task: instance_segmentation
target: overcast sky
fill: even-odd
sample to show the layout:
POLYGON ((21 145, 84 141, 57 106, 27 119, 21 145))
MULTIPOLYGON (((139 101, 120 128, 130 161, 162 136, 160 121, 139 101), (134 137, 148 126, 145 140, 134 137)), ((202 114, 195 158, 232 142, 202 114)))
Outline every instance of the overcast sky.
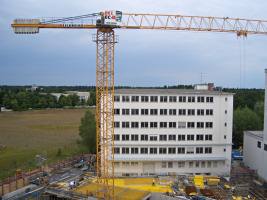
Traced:
MULTIPOLYGON (((92 34, 96 33, 96 30, 40 29, 40 34, 28 35, 14 34, 10 25, 15 18, 62 17, 76 16, 110 10, 119 10, 125 13, 164 14, 222 17, 267 20, 267 0, 261 0, 148 0, 111 0, 107 1, 101 0, 77 0, 73 1, 59 0, 0 0, 0 85, 28 85, 35 84, 44 86, 57 85, 95 85, 96 79, 96 45, 92 40, 92 34)), ((115 86, 156 86, 205 83, 213 82, 216 86, 240 88, 264 88, 264 70, 267 66, 267 35, 248 35, 247 40, 239 39, 232 33, 219 33, 184 31, 150 30, 122 30, 116 29, 114 34, 119 35, 119 42, 115 48, 115 86)))

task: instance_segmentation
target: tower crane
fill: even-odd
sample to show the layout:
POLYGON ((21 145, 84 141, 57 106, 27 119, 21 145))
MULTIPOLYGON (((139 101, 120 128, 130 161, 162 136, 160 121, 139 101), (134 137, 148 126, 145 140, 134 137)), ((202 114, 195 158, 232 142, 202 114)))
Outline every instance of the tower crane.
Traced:
POLYGON ((59 18, 19 19, 15 19, 11 26, 16 34, 32 34, 39 33, 39 29, 45 28, 54 29, 52 28, 65 29, 97 29, 97 34, 92 36, 97 45, 96 80, 96 104, 97 148, 97 180, 98 198, 110 199, 114 199, 114 98, 114 47, 117 40, 114 33, 114 29, 145 29, 168 30, 208 31, 213 32, 226 32, 235 33, 239 36, 247 37, 248 34, 267 34, 267 20, 255 20, 223 17, 207 17, 195 16, 173 15, 149 14, 139 14, 123 13, 119 11, 112 10, 98 13, 64 18, 59 18))

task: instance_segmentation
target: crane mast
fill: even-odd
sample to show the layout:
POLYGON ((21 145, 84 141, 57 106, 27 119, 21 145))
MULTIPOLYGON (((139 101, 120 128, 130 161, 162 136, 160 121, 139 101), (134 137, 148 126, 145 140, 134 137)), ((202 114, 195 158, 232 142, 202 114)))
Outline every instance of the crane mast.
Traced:
POLYGON ((267 34, 267 20, 255 20, 234 18, 222 17, 224 18, 212 17, 174 15, 144 14, 133 14, 123 13, 119 11, 106 11, 104 12, 91 14, 57 19, 15 19, 11 26, 16 34, 32 34, 39 33, 39 28, 81 29, 98 29, 97 34, 93 36, 93 40, 97 45, 96 80, 96 112, 97 144, 97 198, 114 199, 114 49, 117 39, 114 34, 114 28, 127 29, 142 29, 165 30, 211 31, 212 32, 226 32, 235 33, 239 36, 247 37, 248 34, 267 34))

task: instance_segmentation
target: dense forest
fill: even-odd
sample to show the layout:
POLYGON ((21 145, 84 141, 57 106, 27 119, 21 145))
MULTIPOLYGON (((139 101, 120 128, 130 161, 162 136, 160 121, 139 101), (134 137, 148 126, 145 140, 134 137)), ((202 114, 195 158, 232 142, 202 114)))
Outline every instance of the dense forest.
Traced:
MULTIPOLYGON (((28 89, 32 86, 0 86, 0 106, 17 111, 21 111, 31 109, 62 108, 66 106, 71 107, 88 105, 91 106, 96 104, 96 86, 41 86, 33 91, 28 89), (50 95, 49 93, 66 93, 66 91, 83 91, 90 92, 90 98, 87 102, 79 101, 79 97, 76 94, 67 96, 61 95, 58 101, 55 96, 50 95)), ((234 93, 234 109, 233 138, 234 148, 237 148, 243 144, 243 130, 263 130, 264 112, 264 89, 252 89, 216 88, 217 90, 221 90, 224 92, 229 92, 234 93)), ((149 88, 187 89, 193 89, 193 85, 179 85, 175 86, 151 87, 149 88)), ((124 88, 132 88, 134 87, 123 86, 119 86, 115 89, 124 88)))

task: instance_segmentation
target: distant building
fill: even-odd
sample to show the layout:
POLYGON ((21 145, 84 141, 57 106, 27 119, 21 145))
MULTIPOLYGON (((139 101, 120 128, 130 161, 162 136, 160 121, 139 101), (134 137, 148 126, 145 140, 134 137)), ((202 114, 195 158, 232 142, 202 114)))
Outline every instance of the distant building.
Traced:
POLYGON ((197 174, 208 175, 230 176, 231 162, 232 140, 233 102, 233 93, 229 93, 212 90, 214 84, 195 85, 195 89, 119 89, 114 91, 114 166, 115 176, 148 176, 165 175, 171 172, 178 174, 195 175, 197 174))
POLYGON ((260 178, 262 178, 267 184, 267 69, 265 69, 265 101, 264 122, 264 130, 262 131, 244 131, 244 137, 243 150, 244 148, 243 158, 244 164, 250 168, 251 169, 257 171, 258 174, 260 178))
POLYGON ((72 91, 67 91, 67 93, 71 95, 76 94, 78 97, 79 95, 80 102, 83 98, 84 99, 86 103, 90 97, 90 92, 86 92, 72 91))
POLYGON ((67 96, 72 95, 76 94, 79 98, 81 102, 82 99, 84 99, 86 103, 90 97, 90 92, 86 92, 72 91, 67 91, 67 94, 61 93, 50 93, 51 95, 56 97, 56 98, 58 102, 61 95, 67 96))
MULTIPOLYGON (((32 87, 31 88, 27 88, 26 91, 31 91, 32 92, 36 91, 37 88, 39 88, 36 84, 32 84, 32 87)), ((40 88, 40 90, 43 90, 43 88, 40 88)))

